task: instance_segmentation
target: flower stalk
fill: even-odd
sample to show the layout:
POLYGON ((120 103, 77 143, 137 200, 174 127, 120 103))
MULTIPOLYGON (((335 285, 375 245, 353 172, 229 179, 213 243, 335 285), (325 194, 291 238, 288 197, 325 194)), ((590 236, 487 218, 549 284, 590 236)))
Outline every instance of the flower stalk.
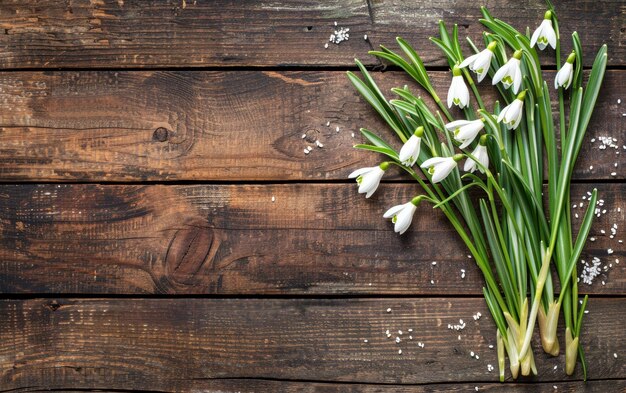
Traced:
POLYGON ((535 325, 539 325, 542 349, 555 357, 560 351, 558 322, 561 314, 565 321, 566 373, 573 374, 579 355, 586 375, 580 336, 586 298, 579 310, 576 266, 590 230, 597 194, 595 190, 588 202, 588 208, 575 240, 568 208, 571 177, 602 82, 607 60, 606 45, 598 52, 586 87, 582 82, 582 49, 576 32, 572 36, 575 48, 561 67, 559 29, 555 11, 550 5, 543 21, 530 38, 501 20, 493 18, 485 8, 481 8, 484 18, 480 21, 491 31, 484 34, 485 48, 481 51, 470 41, 476 53, 465 57, 458 41, 458 28, 455 24, 450 31, 441 20, 439 26, 440 37, 430 39, 444 52, 452 73, 452 81, 448 90, 447 105, 465 116, 452 115, 438 96, 417 51, 401 38, 396 39, 402 52, 397 53, 385 47, 370 53, 403 69, 432 99, 440 111, 433 113, 422 97, 411 92, 408 86, 391 89, 399 98, 387 100, 363 65, 357 61, 362 78, 348 71, 349 79, 395 133, 402 144, 400 150, 371 131, 360 130, 368 142, 354 147, 383 154, 389 159, 378 166, 355 170, 349 177, 357 179, 359 193, 372 196, 389 165, 396 165, 408 173, 424 193, 388 209, 383 216, 392 220, 395 232, 402 234, 409 230, 418 204, 424 199, 442 211, 471 253, 485 280, 484 297, 497 328, 497 348, 500 381, 504 381, 506 355, 512 376, 537 374, 531 340, 535 325), (502 106, 497 100, 489 111, 475 86, 470 71, 481 81, 489 75, 501 96, 502 106), (550 84, 544 80, 537 52, 549 46, 555 50, 558 73, 550 84), (554 83, 559 99, 559 119, 557 127, 553 121, 549 87, 554 83), (547 164, 547 192, 545 205, 543 184, 544 160, 547 164), (481 190, 477 203, 467 194, 470 188, 481 190), (559 279, 561 291, 555 298, 553 279, 559 279), (565 107, 565 92, 571 96, 569 108, 565 107), (560 132, 561 146, 557 148, 557 136, 560 132), (470 100, 470 88, 477 101, 470 100), (553 265, 556 271, 556 277, 550 272, 553 265), (462 169, 457 163, 465 159, 462 169))

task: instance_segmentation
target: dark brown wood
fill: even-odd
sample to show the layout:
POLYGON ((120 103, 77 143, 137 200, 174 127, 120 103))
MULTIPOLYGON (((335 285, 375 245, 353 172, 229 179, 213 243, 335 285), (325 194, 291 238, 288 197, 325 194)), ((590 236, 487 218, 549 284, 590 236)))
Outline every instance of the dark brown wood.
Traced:
MULTIPOLYGON (((280 66, 291 65, 322 66, 352 66, 354 57, 362 58, 366 63, 377 64, 367 51, 382 44, 395 48, 394 37, 403 36, 417 47, 427 65, 446 65, 441 53, 427 38, 438 34, 437 20, 459 24, 461 39, 468 35, 478 41, 484 29, 478 20, 481 16, 478 3, 444 0, 428 2, 408 2, 367 0, 291 1, 287 0, 267 2, 224 0, 206 2, 190 0, 151 1, 129 0, 58 1, 54 0, 3 1, 0 7, 0 46, 4 48, 0 68, 120 67, 280 66), (350 28, 350 39, 338 45, 324 46, 335 29, 334 22, 340 27, 350 28)), ((585 64, 590 65, 597 49, 604 43, 609 44, 609 65, 624 65, 625 54, 623 37, 620 32, 625 20, 619 0, 579 0, 557 5, 565 53, 571 49, 569 34, 575 30, 580 32, 585 52, 585 64)), ((541 21, 546 8, 543 1, 522 1, 494 0, 484 3, 493 14, 523 31, 529 26, 533 30, 541 21)), ((549 64, 555 61, 547 54, 543 60, 549 64)))
MULTIPOLYGON (((362 140, 358 130, 361 126, 378 132, 399 148, 398 141, 351 85, 343 72, 22 72, 0 73, 0 102, 5 107, 0 112, 0 181, 49 181, 238 180, 312 180, 345 179, 353 169, 377 162, 381 157, 373 153, 358 151, 351 147, 362 140), (315 149, 308 155, 303 151, 308 145, 315 149), (323 148, 314 147, 317 138, 324 144, 323 148)), ((626 78, 626 71, 609 71, 588 132, 587 141, 600 136, 616 137, 618 149, 599 150, 600 141, 584 143, 574 175, 576 179, 624 179, 626 162, 626 135, 622 126, 626 103, 618 104, 626 78)), ((375 73, 384 91, 410 82, 399 73, 375 73)), ((432 80, 441 93, 447 91, 451 76, 444 72, 434 72, 432 80)), ((490 86, 485 87, 485 102, 496 99, 490 86)), ((546 76, 552 80, 553 71, 546 76)))
MULTIPOLYGON (((479 298, 423 298, 419 299, 224 299, 220 300, 200 299, 41 299, 0 301, 0 383, 3 389, 34 387, 92 388, 160 390, 184 390, 196 383, 208 384, 213 380, 250 378, 257 379, 400 384, 463 383, 467 385, 498 382, 497 371, 488 372, 487 364, 497 365, 496 350, 487 347, 494 342, 495 330, 483 300, 479 298), (468 326, 460 332, 447 329, 447 323, 457 323, 463 318, 468 326), (397 345, 394 340, 398 329, 403 330, 402 341, 397 345), (484 316, 475 322, 472 315, 479 312, 484 316), (387 328, 394 333, 390 339, 385 334, 387 328), (480 356, 478 360, 470 356, 471 350, 480 356), (413 329, 413 340, 409 340, 409 327, 413 329)), ((626 374, 622 323, 626 315, 622 298, 606 299, 591 299, 582 337, 586 349, 590 379, 624 378, 626 374)), ((531 380, 546 382, 580 380, 583 374, 578 366, 573 377, 565 377, 563 370, 563 355, 557 358, 545 355, 538 348, 534 354, 541 374, 531 380)))
MULTIPOLYGON (((354 184, 230 185, 148 186, 114 185, 49 185, 0 185, 0 211, 2 234, 0 244, 0 291, 6 293, 226 294, 421 294, 429 295, 482 294, 482 277, 461 241, 441 213, 426 204, 420 206, 410 230, 403 237, 395 234, 390 223, 381 216, 389 206, 405 202, 414 196, 415 186, 408 184, 386 184, 369 200, 358 194, 354 184), (466 269, 466 279, 461 279, 461 269, 466 269)), ((581 294, 626 294, 626 245, 617 241, 624 238, 625 184, 582 184, 573 186, 572 201, 578 203, 586 192, 597 186, 607 212, 593 224, 591 235, 597 240, 587 244, 583 258, 600 257, 603 265, 613 264, 609 270, 597 277, 593 285, 580 284, 581 294), (610 227, 618 223, 617 237, 610 239, 610 227), (608 256, 607 248, 615 252, 608 256)), ((584 208, 572 210, 582 218, 584 208)), ((576 227, 581 220, 573 218, 576 227)))
MULTIPOLYGON (((208 393, 249 393, 270 392, 293 393, 427 393, 472 392, 479 386, 479 392, 500 393, 536 393, 541 392, 552 393, 556 392, 577 393, 581 392, 596 393, 618 392, 626 389, 626 380, 615 380, 589 381, 585 383, 579 382, 570 382, 500 383, 466 383, 444 384, 411 385, 371 384, 315 382, 275 381, 256 379, 210 379, 189 381, 182 389, 171 389, 165 390, 161 387, 158 392, 190 391, 208 393)), ((57 388, 67 393, 82 393, 86 392, 119 393, 127 390, 85 389, 76 390, 66 387, 74 384, 56 384, 57 388)), ((49 392, 49 389, 28 387, 9 390, 12 392, 49 392)), ((134 389, 133 392, 140 392, 152 393, 153 391, 134 389)))

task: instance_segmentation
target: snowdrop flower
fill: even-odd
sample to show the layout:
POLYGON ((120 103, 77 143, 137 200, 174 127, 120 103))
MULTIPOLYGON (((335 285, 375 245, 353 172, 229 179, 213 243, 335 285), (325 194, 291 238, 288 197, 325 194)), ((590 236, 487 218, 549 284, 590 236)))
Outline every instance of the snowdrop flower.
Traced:
POLYGON ((421 200, 421 196, 419 196, 414 198, 409 202, 401 205, 397 205, 392 207, 384 213, 383 218, 390 218, 394 224, 394 230, 396 233, 403 234, 408 229, 410 225, 417 206, 421 200))
POLYGON ((463 79, 462 72, 456 65, 453 69, 453 76, 451 84, 448 92, 447 101, 449 109, 452 105, 452 104, 456 105, 461 109, 468 106, 469 102, 469 91, 463 79))
POLYGON ((360 193, 366 193, 366 198, 368 198, 375 192, 379 185, 381 179, 390 164, 387 162, 382 162, 379 166, 362 168, 354 171, 347 177, 352 178, 356 178, 356 181, 359 186, 358 191, 360 193))
POLYGON ((575 52, 572 52, 568 57, 566 63, 562 67, 557 73, 555 77, 555 90, 562 86, 565 90, 570 86, 573 76, 573 63, 576 56, 575 52))
POLYGON ((440 182, 446 178, 452 171, 457 166, 457 162, 463 158, 463 154, 457 154, 452 157, 434 157, 427 160, 421 165, 421 168, 428 168, 428 172, 432 177, 431 181, 433 184, 440 182))
POLYGON ((498 122, 504 121, 504 122, 508 129, 516 129, 520 123, 523 113, 523 102, 527 91, 522 91, 513 102, 503 109, 500 113, 498 117, 498 122))
POLYGON ((478 82, 481 82, 488 73, 493 55, 493 52, 497 44, 496 41, 492 41, 484 50, 465 59, 459 66, 459 68, 463 68, 469 65, 469 69, 476 73, 478 76, 478 82))
POLYGON ((522 79, 522 75, 520 67, 520 60, 522 56, 522 50, 517 50, 513 55, 496 73, 492 81, 492 84, 495 85, 501 81, 507 90, 513 84, 513 92, 517 94, 521 85, 522 79))
MULTIPOLYGON (((486 142, 487 136, 483 135, 480 139, 479 143, 471 154, 481 165, 487 168, 489 164, 489 159, 487 151, 486 142)), ((481 173, 485 173, 483 169, 477 165, 476 161, 469 157, 464 164, 464 171, 473 173, 477 168, 481 173)))
POLYGON ((407 141, 402 147, 399 153, 399 161, 404 165, 409 167, 414 165, 418 158, 420 152, 421 142, 421 138, 424 132, 424 128, 421 126, 416 129, 415 133, 407 140, 407 141))
POLYGON ((534 32, 531 38, 531 47, 534 47, 536 43, 540 50, 542 50, 547 47, 548 43, 553 49, 556 49, 556 43, 557 39, 555 31, 552 24, 552 15, 551 11, 546 11, 543 22, 540 25, 534 32))
POLYGON ((452 131, 454 134, 454 139, 462 143, 459 148, 463 149, 472 143, 478 134, 480 130, 484 129, 484 119, 478 119, 473 121, 465 120, 460 120, 454 121, 445 125, 445 127, 448 131, 452 131))

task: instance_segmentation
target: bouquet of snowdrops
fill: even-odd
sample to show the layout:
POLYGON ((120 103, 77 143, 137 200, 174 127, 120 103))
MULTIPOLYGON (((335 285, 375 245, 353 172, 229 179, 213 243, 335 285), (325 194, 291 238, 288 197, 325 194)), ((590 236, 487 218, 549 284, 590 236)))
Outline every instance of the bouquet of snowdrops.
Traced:
POLYGON ((505 22, 495 18, 483 7, 481 23, 490 31, 483 34, 485 50, 467 38, 474 55, 465 58, 460 47, 456 25, 449 31, 443 22, 439 22, 440 38, 430 38, 444 53, 452 71, 452 80, 445 105, 434 90, 418 53, 403 38, 396 38, 404 56, 385 47, 369 53, 401 68, 430 95, 439 110, 433 113, 425 101, 406 86, 392 89, 398 98, 387 100, 363 65, 357 60, 363 79, 348 71, 349 79, 392 129, 403 144, 399 151, 372 131, 360 129, 369 144, 361 144, 354 147, 384 154, 388 159, 376 166, 356 170, 348 176, 357 180, 359 192, 369 197, 375 192, 386 170, 393 164, 407 172, 424 191, 406 203, 391 207, 383 216, 393 221, 395 231, 402 234, 410 227, 417 204, 427 202, 442 210, 473 256, 485 279, 484 296, 497 327, 497 345, 500 380, 504 380, 506 351, 512 376, 537 374, 530 340, 537 320, 544 352, 557 356, 560 350, 557 328, 561 308, 564 318, 566 373, 572 375, 579 356, 586 377, 584 353, 579 341, 587 295, 579 305, 576 265, 590 230, 598 193, 593 190, 577 237, 572 231, 569 205, 571 176, 599 91, 607 63, 606 44, 597 53, 587 84, 583 87, 582 50, 577 32, 572 34, 573 50, 562 64, 558 21, 550 2, 543 21, 533 34, 520 32, 505 22), (549 47, 554 51, 558 71, 553 81, 544 79, 537 52, 549 47), (486 105, 476 88, 474 74, 479 84, 489 75, 502 100, 486 105), (553 88, 558 96, 559 120, 553 122, 550 95, 553 88), (554 262, 561 291, 555 295, 550 266, 554 262), (455 119, 448 110, 453 106, 460 108, 465 118, 455 119), (479 189, 479 200, 471 199, 468 195, 469 188, 479 189), (544 193, 544 158, 547 165, 547 185, 544 193))

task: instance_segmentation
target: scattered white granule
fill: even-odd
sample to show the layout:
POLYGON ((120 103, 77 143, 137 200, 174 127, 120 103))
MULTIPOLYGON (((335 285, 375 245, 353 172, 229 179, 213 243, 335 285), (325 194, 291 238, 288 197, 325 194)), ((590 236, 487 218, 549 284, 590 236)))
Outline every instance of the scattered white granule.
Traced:
POLYGON ((398 334, 401 335, 403 335, 403 331, 402 330, 398 330, 398 334))
POLYGON ((488 372, 492 372, 494 368, 493 367, 491 364, 488 364, 487 367, 488 372))
POLYGON ((475 354, 472 350, 470 353, 471 358, 472 357, 476 356, 475 355, 475 354))
POLYGON ((617 102, 617 104, 621 104, 621 99, 618 99, 617 102))
POLYGON ((401 341, 400 337, 396 337, 395 340, 395 341, 398 345, 401 341))
POLYGON ((393 310, 391 308, 387 308, 386 312, 389 313, 393 310))
POLYGON ((307 155, 311 152, 309 150, 305 148, 304 150, 304 154, 308 154, 307 155))
POLYGON ((330 125, 330 121, 327 121, 326 126, 327 127, 331 126, 330 125))
POLYGON ((353 131, 351 134, 352 139, 353 138, 355 137, 355 133, 353 131))
POLYGON ((431 279, 430 281, 431 285, 434 285, 434 280, 431 279))
POLYGON ((465 269, 461 269, 461 278, 464 279, 465 277, 465 269))
POLYGON ((329 47, 328 43, 325 43, 324 46, 325 50, 326 49, 329 47))
POLYGON ((414 329, 410 328, 409 327, 408 332, 413 332, 413 330, 414 329))
POLYGON ((613 353, 613 357, 617 359, 618 357, 617 353, 613 353))
POLYGON ((305 139, 307 135, 306 134, 302 134, 301 139, 305 139))
POLYGON ((436 263, 438 262, 434 261, 430 264, 434 266, 438 264, 436 263))
POLYGON ((491 349, 495 348, 494 347, 491 343, 488 347, 491 349))
POLYGON ((402 350, 400 348, 398 351, 398 354, 402 355, 400 354, 402 354, 402 350))
MULTIPOLYGON (((341 27, 334 31, 334 33, 330 35, 329 41, 336 44, 340 44, 341 42, 346 41, 349 39, 349 34, 350 28, 341 27)), ((335 21, 335 26, 337 26, 336 23, 335 21)))
POLYGON ((366 33, 363 38, 365 38, 363 39, 367 41, 368 39, 368 35, 366 33))
POLYGON ((276 199, 275 196, 272 196, 271 199, 272 202, 275 202, 276 199))
POLYGON ((364 343, 368 343, 368 340, 366 339, 363 340, 364 343))
POLYGON ((335 128, 336 132, 338 132, 340 131, 340 127, 338 126, 336 126, 336 130, 335 128))

